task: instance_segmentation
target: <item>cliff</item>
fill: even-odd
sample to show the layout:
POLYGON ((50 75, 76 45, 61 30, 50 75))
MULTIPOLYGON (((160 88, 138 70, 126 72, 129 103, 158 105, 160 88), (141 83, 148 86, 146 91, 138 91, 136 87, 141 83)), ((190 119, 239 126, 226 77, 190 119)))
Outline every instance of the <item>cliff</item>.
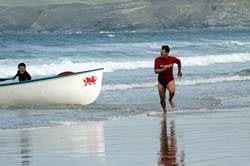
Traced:
POLYGON ((72 1, 60 0, 46 0, 42 1, 24 0, 21 3, 17 0, 10 1, 2 0, 0 2, 0 32, 18 31, 19 32, 71 32, 106 31, 159 31, 171 28, 209 27, 235 27, 250 26, 250 1, 246 0, 241 0, 237 1, 231 0, 150 0, 102 0, 76 0, 72 1))

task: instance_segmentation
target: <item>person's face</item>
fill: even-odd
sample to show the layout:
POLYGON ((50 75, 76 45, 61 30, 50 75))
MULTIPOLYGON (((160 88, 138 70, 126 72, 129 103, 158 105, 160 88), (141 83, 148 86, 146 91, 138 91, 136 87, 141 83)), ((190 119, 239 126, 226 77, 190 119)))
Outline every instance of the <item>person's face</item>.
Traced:
POLYGON ((23 66, 19 66, 19 70, 20 74, 21 74, 25 73, 26 69, 27 68, 23 66))
POLYGON ((167 52, 165 51, 167 50, 161 50, 161 56, 163 57, 167 57, 169 53, 167 52))

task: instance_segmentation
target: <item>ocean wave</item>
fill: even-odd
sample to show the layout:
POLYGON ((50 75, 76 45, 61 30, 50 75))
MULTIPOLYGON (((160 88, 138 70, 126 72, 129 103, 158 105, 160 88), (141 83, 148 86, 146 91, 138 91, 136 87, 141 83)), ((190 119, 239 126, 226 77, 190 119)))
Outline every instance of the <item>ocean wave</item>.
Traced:
POLYGON ((250 69, 246 69, 244 70, 243 70, 237 73, 237 74, 242 75, 250 75, 250 69))
MULTIPOLYGON (((152 62, 148 61, 143 62, 139 61, 129 62, 131 61, 125 62, 111 62, 113 61, 107 62, 99 62, 79 63, 73 63, 73 62, 69 60, 65 60, 60 63, 56 64, 57 63, 43 64, 31 65, 27 64, 27 69, 32 76, 37 76, 54 75, 60 73, 64 71, 70 71, 75 72, 97 68, 101 68, 104 67, 104 72, 113 72, 119 70, 131 70, 143 68, 152 68, 152 62)), ((17 66, 10 65, 12 66, 2 64, 4 65, 1 65, 2 70, 0 70, 0 76, 3 77, 7 77, 16 73, 17 67, 17 66)))
POLYGON ((100 34, 107 34, 114 33, 116 32, 110 31, 99 31, 100 34))
POLYGON ((228 40, 216 40, 206 39, 202 41, 204 42, 199 44, 197 43, 195 44, 201 45, 205 45, 209 46, 209 45, 213 47, 215 46, 216 47, 226 48, 235 47, 246 47, 247 45, 247 48, 250 44, 250 42, 246 41, 229 40, 228 40))
MULTIPOLYGON (((201 84, 213 84, 223 82, 242 81, 248 81, 250 80, 250 76, 242 76, 236 75, 234 76, 221 77, 209 78, 204 78, 189 80, 176 80, 176 85, 183 86, 189 86, 201 84)), ((145 83, 137 83, 125 84, 121 84, 109 85, 111 84, 103 85, 102 91, 106 91, 125 90, 130 89, 135 89, 148 88, 152 88, 157 86, 157 83, 155 82, 149 82, 145 83)))
MULTIPOLYGON (((178 53, 186 55, 192 53, 196 55, 200 54, 200 50, 213 50, 217 47, 226 49, 231 48, 250 46, 250 42, 242 41, 221 40, 195 41, 169 41, 165 40, 160 42, 128 42, 124 43, 124 41, 108 42, 103 42, 102 40, 97 41, 93 41, 86 43, 81 43, 69 40, 67 40, 63 43, 58 43, 59 45, 52 45, 49 42, 49 46, 47 45, 42 45, 36 41, 35 43, 15 43, 1 47, 1 49, 5 56, 10 55, 8 58, 14 60, 22 51, 25 56, 32 54, 35 58, 46 57, 50 58, 51 55, 61 57, 72 57, 72 55, 82 57, 86 57, 90 58, 94 56, 97 57, 106 57, 112 56, 116 57, 119 52, 119 55, 124 54, 122 55, 129 58, 134 57, 150 57, 153 55, 159 54, 160 50, 160 46, 166 43, 170 45, 174 53, 178 53)), ((116 33, 102 32, 104 36, 111 38, 116 38, 117 34, 116 33)))
POLYGON ((102 90, 105 91, 109 91, 122 90, 133 89, 148 88, 156 87, 157 85, 157 83, 149 82, 147 83, 139 83, 123 84, 116 84, 112 85, 106 84, 108 85, 103 85, 102 90))
POLYGON ((250 76, 243 76, 235 75, 233 76, 222 77, 208 78, 206 79, 204 78, 192 80, 189 80, 177 81, 176 84, 182 86, 187 86, 201 84, 211 84, 223 82, 240 81, 246 81, 250 80, 250 76))
POLYGON ((179 58, 183 61, 183 65, 186 66, 206 66, 216 64, 234 63, 238 63, 249 62, 250 60, 250 53, 236 53, 232 54, 228 54, 216 55, 196 56, 190 57, 179 58))
POLYGON ((238 46, 242 47, 246 45, 249 45, 250 43, 250 42, 246 42, 236 41, 228 41, 224 43, 226 43, 226 44, 238 46))
MULTIPOLYGON (((73 62, 69 60, 64 60, 58 63, 53 62, 53 63, 42 64, 38 59, 39 64, 30 64, 31 62, 27 64, 29 72, 34 76, 52 75, 60 73, 63 71, 72 71, 74 72, 86 70, 103 67, 105 69, 104 72, 114 72, 118 70, 132 70, 149 68, 153 68, 154 64, 154 59, 150 60, 145 60, 141 61, 137 60, 131 61, 118 61, 96 62, 89 62, 79 63, 73 62)), ((240 53, 238 54, 212 55, 199 56, 185 57, 179 57, 182 61, 184 67, 207 66, 216 64, 237 63, 242 63, 250 61, 250 53, 240 53)), ((12 75, 16 72, 16 64, 10 63, 10 64, 5 60, 1 60, 0 63, 1 67, 0 76, 3 77, 7 76, 12 75)))

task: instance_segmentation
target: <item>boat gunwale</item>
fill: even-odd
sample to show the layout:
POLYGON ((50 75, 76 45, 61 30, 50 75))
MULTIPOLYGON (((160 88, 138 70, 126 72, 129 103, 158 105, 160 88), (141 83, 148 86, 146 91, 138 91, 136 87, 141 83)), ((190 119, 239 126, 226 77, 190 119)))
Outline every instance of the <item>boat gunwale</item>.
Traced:
POLYGON ((97 71, 102 70, 104 70, 104 68, 96 68, 98 69, 94 69, 85 71, 76 72, 71 74, 68 74, 60 76, 56 75, 57 76, 52 76, 41 78, 39 78, 31 80, 18 82, 14 82, 10 83, 0 84, 0 88, 6 86, 16 85, 20 84, 24 84, 36 82, 48 80, 55 79, 59 78, 72 76, 81 74, 86 73, 97 71))

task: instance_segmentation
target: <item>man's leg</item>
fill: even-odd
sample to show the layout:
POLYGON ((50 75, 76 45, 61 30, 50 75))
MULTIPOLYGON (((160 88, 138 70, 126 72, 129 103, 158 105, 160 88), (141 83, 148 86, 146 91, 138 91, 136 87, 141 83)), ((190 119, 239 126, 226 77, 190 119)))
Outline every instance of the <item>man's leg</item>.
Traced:
POLYGON ((158 82, 158 92, 159 90, 160 101, 163 111, 164 115, 167 111, 166 108, 166 100, 165 102, 166 96, 166 88, 164 87, 158 82))
POLYGON ((175 81, 173 80, 168 83, 168 88, 167 86, 169 93, 169 102, 172 108, 176 107, 175 106, 173 100, 175 93, 175 81))

